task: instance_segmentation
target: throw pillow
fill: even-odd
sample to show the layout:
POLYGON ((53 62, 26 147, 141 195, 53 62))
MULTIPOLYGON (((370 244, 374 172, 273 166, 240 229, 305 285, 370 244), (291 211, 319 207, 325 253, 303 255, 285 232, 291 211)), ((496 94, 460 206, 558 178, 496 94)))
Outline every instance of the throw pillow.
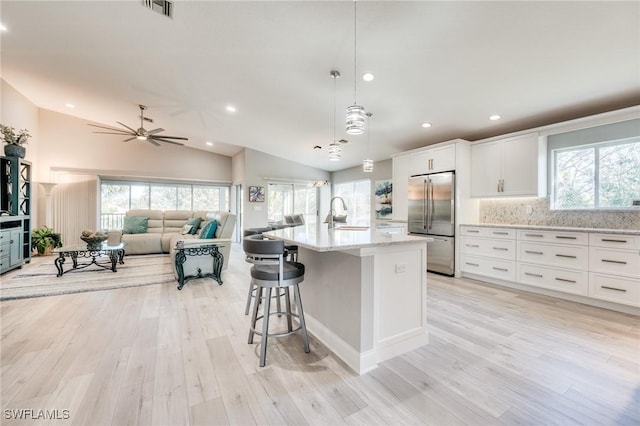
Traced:
POLYGON ((191 226, 193 225, 185 224, 182 228, 181 234, 183 235, 190 234, 193 227, 191 226))
POLYGON ((196 234, 201 222, 201 218, 200 217, 197 217, 193 218, 187 219, 186 224, 191 225, 192 227, 190 233, 191 234, 196 234))
POLYGON ((148 222, 149 217, 133 216, 125 216, 122 230, 123 234, 139 234, 147 232, 148 222))
POLYGON ((218 224, 216 220, 212 220, 205 223, 202 228, 199 238, 204 239, 210 239, 214 238, 216 229, 217 229, 218 224))

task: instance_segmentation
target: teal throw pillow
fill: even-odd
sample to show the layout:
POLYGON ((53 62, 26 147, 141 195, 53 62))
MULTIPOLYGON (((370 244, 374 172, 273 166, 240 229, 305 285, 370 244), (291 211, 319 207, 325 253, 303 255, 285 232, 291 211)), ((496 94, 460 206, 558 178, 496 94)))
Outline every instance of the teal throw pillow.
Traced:
POLYGON ((201 218, 200 217, 197 217, 193 218, 187 219, 186 224, 192 226, 191 231, 188 233, 192 234, 196 234, 201 222, 201 218))
POLYGON ((216 220, 212 220, 205 223, 200 233, 200 237, 198 238, 205 239, 211 239, 215 237, 215 234, 218 224, 216 220))
POLYGON ((125 216, 124 221, 122 233, 125 234, 139 234, 147 232, 148 222, 149 217, 129 216, 125 216))

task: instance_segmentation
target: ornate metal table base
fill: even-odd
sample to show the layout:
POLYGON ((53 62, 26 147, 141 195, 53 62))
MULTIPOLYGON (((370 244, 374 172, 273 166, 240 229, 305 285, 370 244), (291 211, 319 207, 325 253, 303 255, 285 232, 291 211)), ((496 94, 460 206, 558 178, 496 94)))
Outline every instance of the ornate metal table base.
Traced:
POLYGON ((58 272, 57 277, 61 277, 63 274, 73 270, 83 269, 91 265, 95 265, 105 269, 109 269, 114 272, 117 272, 117 264, 124 264, 124 258, 125 254, 124 245, 111 247, 105 246, 98 249, 92 249, 77 247, 56 249, 55 251, 58 255, 54 262, 58 272), (63 266, 67 257, 71 258, 74 268, 64 271, 63 266), (87 263, 78 263, 78 258, 91 258, 91 262, 87 263), (97 261, 108 256, 108 261, 102 262, 97 261))
POLYGON ((192 279, 203 278, 209 277, 217 281, 219 285, 223 284, 221 277, 221 271, 224 259, 222 253, 219 252, 217 245, 203 245, 205 246, 191 247, 175 247, 176 252, 175 265, 178 276, 179 285, 176 289, 181 290, 186 282, 192 279), (204 273, 203 275, 201 268, 197 269, 197 275, 184 276, 183 264, 185 263, 187 256, 202 256, 205 255, 210 255, 212 258, 213 268, 211 273, 204 273))

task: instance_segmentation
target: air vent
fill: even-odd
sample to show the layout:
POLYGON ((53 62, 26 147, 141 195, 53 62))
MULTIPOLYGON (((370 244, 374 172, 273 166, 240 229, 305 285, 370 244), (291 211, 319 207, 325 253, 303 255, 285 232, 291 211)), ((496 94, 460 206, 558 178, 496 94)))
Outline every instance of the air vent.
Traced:
POLYGON ((141 3, 146 7, 154 11, 170 18, 173 18, 173 2, 165 0, 141 0, 141 3))

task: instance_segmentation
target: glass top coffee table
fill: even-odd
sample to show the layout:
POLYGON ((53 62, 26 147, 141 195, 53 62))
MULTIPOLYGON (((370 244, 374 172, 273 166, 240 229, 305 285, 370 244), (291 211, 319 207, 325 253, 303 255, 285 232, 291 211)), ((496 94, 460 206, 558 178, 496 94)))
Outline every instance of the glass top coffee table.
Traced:
POLYGON ((58 272, 57 277, 61 277, 63 274, 73 270, 83 269, 91 265, 94 265, 117 272, 117 264, 124 264, 124 259, 126 243, 110 246, 105 242, 98 248, 89 249, 87 244, 81 244, 69 246, 65 246, 53 250, 52 253, 59 255, 54 262, 58 272), (63 266, 65 262, 65 258, 71 258, 73 265, 72 269, 63 270, 63 266), (91 259, 91 262, 78 263, 79 258, 91 259))

